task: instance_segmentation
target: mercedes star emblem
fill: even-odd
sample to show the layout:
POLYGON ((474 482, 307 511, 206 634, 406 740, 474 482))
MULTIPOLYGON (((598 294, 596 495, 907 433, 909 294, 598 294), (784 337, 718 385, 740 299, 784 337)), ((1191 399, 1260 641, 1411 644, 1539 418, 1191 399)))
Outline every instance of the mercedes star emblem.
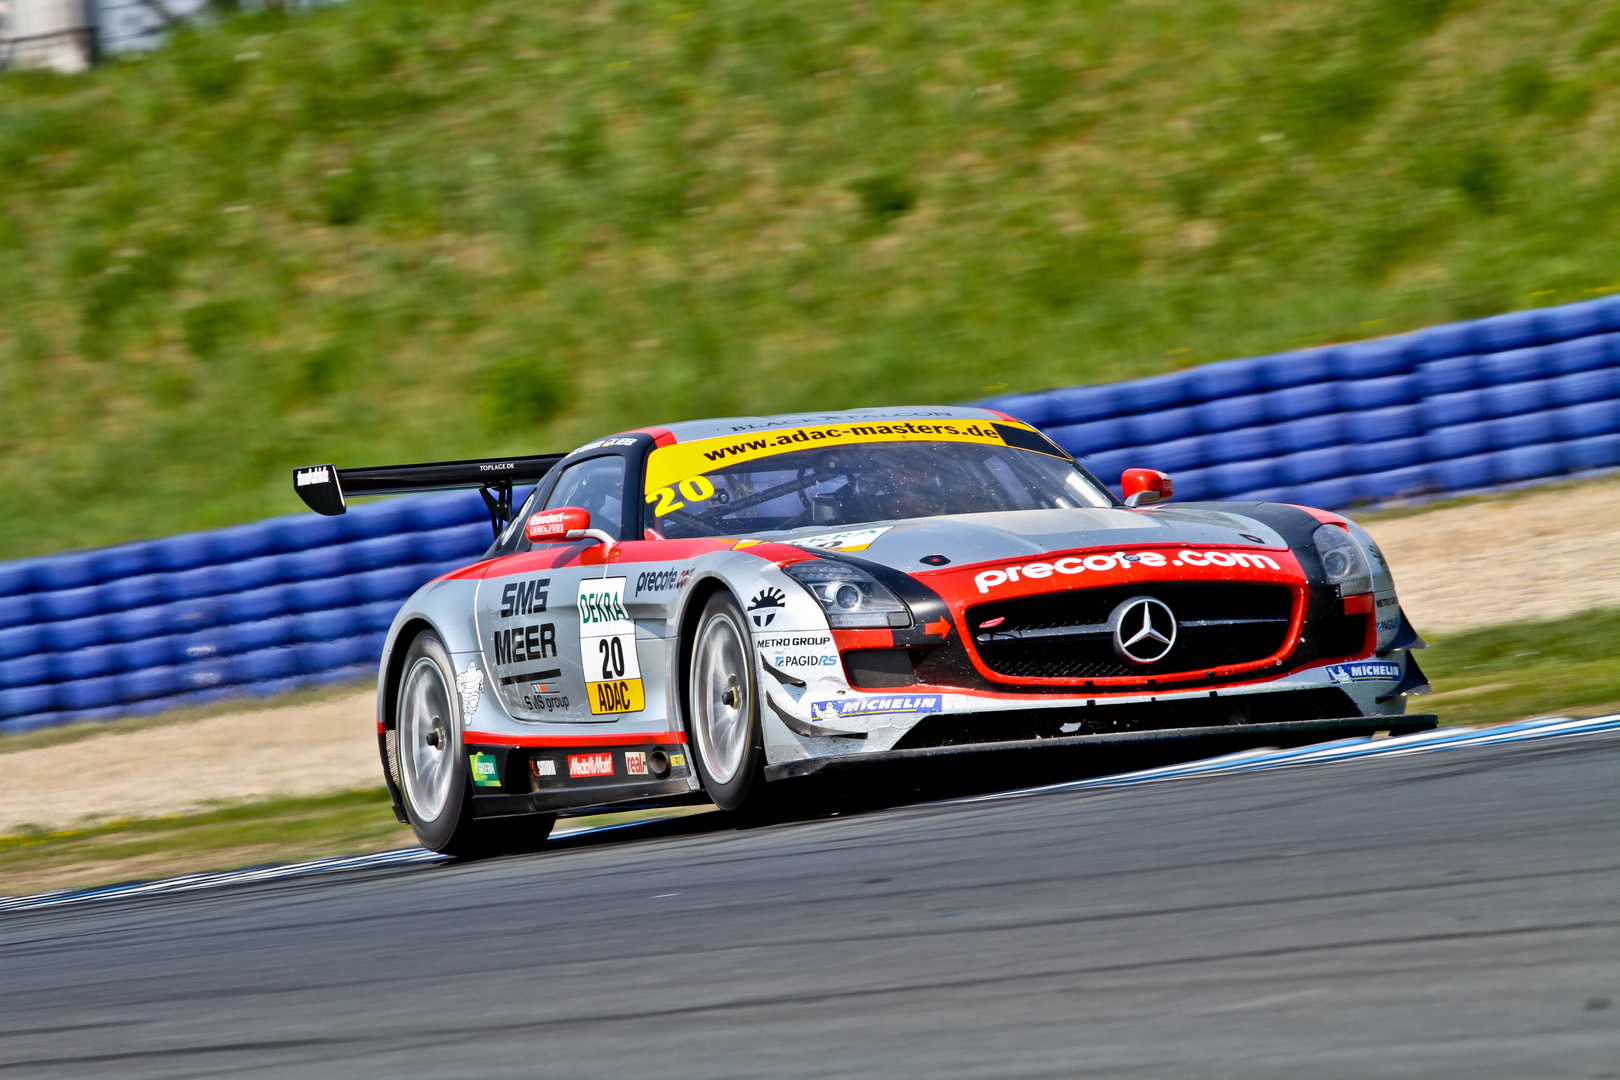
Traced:
POLYGON ((1115 607, 1110 617, 1114 651, 1122 660, 1141 665, 1151 664, 1164 658, 1174 646, 1178 628, 1176 619, 1168 606, 1158 599, 1147 596, 1138 596, 1126 600, 1115 607))

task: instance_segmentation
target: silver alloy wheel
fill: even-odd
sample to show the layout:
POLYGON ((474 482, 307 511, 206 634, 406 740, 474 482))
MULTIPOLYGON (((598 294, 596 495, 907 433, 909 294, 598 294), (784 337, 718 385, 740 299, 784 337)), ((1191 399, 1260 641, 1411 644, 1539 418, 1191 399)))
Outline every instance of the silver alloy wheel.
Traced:
POLYGON ((725 784, 738 774, 747 751, 752 719, 747 662, 748 650, 738 625, 723 613, 715 613, 701 626, 694 648, 695 662, 691 691, 694 705, 695 735, 703 761, 715 783, 725 784))
POLYGON ((411 806, 424 822, 436 821, 446 809, 456 775, 456 757, 461 740, 443 672, 431 657, 418 658, 407 674, 402 691, 399 723, 403 778, 411 806))

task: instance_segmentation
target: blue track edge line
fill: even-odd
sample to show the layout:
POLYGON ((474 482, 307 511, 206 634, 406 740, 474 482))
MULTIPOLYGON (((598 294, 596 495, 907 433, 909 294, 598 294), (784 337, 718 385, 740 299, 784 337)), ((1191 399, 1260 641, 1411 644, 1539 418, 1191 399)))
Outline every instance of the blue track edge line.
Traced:
POLYGON ((966 802, 989 801, 1055 792, 1124 788, 1183 779, 1254 772, 1293 767, 1351 762, 1378 757, 1397 757, 1473 747, 1589 735, 1620 730, 1620 714, 1582 719, 1559 717, 1541 718, 1482 728, 1472 727, 1441 728, 1399 737, 1350 739, 1283 750, 1252 750, 1194 762, 971 797, 966 802))
MULTIPOLYGON (((1400 737, 1347 739, 1285 750, 1247 751, 1201 761, 971 797, 949 802, 970 803, 1092 789, 1118 789, 1177 780, 1422 754, 1472 747, 1542 741, 1620 731, 1620 713, 1585 719, 1555 717, 1534 719, 1482 728, 1470 727, 1442 728, 1400 737)), ((0 912, 54 908, 100 901, 174 894, 235 885, 384 867, 450 862, 449 858, 416 846, 366 855, 333 857, 300 863, 265 866, 218 873, 198 874, 84 890, 72 890, 0 898, 0 912)), ((553 839, 568 839, 626 829, 670 819, 658 818, 554 833, 553 839)))

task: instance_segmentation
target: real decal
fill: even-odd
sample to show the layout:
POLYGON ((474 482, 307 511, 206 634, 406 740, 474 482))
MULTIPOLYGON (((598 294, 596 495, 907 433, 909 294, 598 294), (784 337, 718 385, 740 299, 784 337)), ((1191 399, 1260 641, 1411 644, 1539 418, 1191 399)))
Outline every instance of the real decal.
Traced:
POLYGON ((625 751, 626 773, 632 775, 646 775, 648 771, 645 752, 635 751, 625 751))

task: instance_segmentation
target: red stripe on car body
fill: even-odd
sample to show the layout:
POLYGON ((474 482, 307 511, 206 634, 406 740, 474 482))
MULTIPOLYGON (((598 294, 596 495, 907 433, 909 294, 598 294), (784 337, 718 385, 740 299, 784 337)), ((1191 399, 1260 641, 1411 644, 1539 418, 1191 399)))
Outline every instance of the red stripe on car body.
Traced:
POLYGON ((575 736, 502 734, 481 731, 467 730, 462 737, 465 744, 488 745, 514 747, 552 747, 561 748, 652 744, 684 744, 688 739, 684 731, 674 731, 643 733, 607 733, 575 736))

